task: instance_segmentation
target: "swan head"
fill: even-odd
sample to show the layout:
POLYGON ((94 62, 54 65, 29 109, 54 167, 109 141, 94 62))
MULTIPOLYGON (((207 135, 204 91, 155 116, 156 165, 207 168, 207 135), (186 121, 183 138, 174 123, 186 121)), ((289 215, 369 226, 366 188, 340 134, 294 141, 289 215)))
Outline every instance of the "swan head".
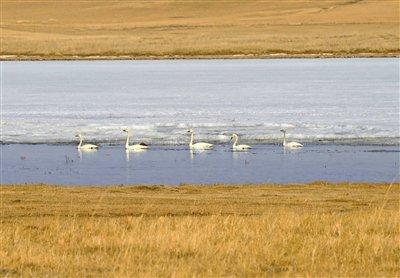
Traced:
POLYGON ((233 139, 238 137, 238 135, 234 133, 233 133, 230 138, 230 140, 234 140, 233 139))
POLYGON ((122 130, 123 132, 127 132, 128 134, 129 130, 128 128, 123 128, 122 130))
POLYGON ((283 133, 286 133, 286 130, 284 129, 279 130, 283 133))
POLYGON ((75 135, 75 137, 80 138, 82 137, 82 135, 78 133, 78 134, 75 135))
POLYGON ((186 132, 189 133, 193 133, 195 132, 191 129, 190 129, 186 132))

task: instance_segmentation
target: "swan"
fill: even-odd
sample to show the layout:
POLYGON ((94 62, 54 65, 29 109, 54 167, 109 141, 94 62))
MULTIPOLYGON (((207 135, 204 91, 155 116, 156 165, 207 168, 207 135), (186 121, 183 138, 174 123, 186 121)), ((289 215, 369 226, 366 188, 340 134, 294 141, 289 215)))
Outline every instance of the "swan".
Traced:
POLYGON ((241 151, 251 149, 251 146, 242 144, 238 145, 237 146, 238 139, 238 135, 234 133, 233 135, 232 133, 231 140, 234 140, 234 142, 232 146, 232 150, 237 151, 241 151))
POLYGON ((188 132, 189 133, 191 134, 191 138, 189 144, 189 148, 192 150, 208 150, 213 148, 213 144, 212 144, 201 142, 193 144, 194 137, 194 133, 192 129, 189 129, 188 132))
POLYGON ((81 134, 77 134, 75 137, 79 138, 80 141, 78 147, 77 145, 77 149, 82 150, 94 150, 98 149, 98 146, 93 144, 86 144, 82 145, 83 138, 81 134))
POLYGON ((283 147, 286 148, 295 149, 304 147, 303 146, 303 145, 297 142, 286 142, 286 130, 282 129, 280 130, 283 134, 283 147))
POLYGON ((129 129, 125 128, 121 130, 127 133, 125 148, 128 151, 140 151, 145 150, 149 148, 148 145, 142 142, 138 143, 140 144, 129 145, 129 141, 130 133, 129 129))

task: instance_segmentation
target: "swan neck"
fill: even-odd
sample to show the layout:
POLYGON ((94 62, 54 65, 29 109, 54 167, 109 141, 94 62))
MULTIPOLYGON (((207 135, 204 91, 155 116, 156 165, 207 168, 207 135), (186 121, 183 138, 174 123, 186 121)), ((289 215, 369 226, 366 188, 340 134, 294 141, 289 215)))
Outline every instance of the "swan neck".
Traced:
POLYGON ((233 146, 236 146, 238 141, 238 137, 236 135, 234 141, 233 146))
POLYGON ((82 144, 82 142, 83 140, 81 136, 79 136, 80 143, 79 141, 78 148, 80 148, 82 144))
POLYGON ((128 148, 129 146, 129 138, 130 136, 128 131, 127 133, 126 142, 125 147, 128 148))
POLYGON ((191 138, 189 144, 189 146, 192 146, 193 145, 194 135, 195 134, 191 133, 191 138))

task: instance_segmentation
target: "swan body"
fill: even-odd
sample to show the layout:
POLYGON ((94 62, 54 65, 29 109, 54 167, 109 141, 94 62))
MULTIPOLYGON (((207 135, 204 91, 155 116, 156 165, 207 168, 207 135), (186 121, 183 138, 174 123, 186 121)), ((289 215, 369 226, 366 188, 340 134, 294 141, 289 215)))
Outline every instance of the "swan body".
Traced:
POLYGON ((292 148, 292 149, 304 147, 303 146, 301 143, 295 142, 290 142, 286 144, 285 147, 288 148, 292 148))
POLYGON ((239 145, 237 144, 238 140, 238 135, 236 134, 232 134, 231 139, 232 140, 234 140, 232 147, 232 150, 237 151, 242 151, 251 149, 251 146, 243 144, 239 144, 239 145))
POLYGON ((129 145, 130 131, 127 129, 122 129, 122 131, 127 133, 125 148, 128 151, 140 151, 147 150, 149 148, 148 145, 142 142, 141 142, 138 144, 129 145))
POLYGON ((304 146, 300 143, 296 142, 286 142, 286 130, 282 129, 283 130, 279 130, 283 133, 283 146, 284 148, 295 149, 301 148, 304 146))
POLYGON ((200 142, 193 144, 194 138, 194 133, 192 129, 188 130, 189 131, 187 132, 191 134, 191 138, 189 144, 189 148, 192 150, 209 150, 213 148, 213 144, 202 142, 200 142))
POLYGON ((93 144, 83 144, 82 146, 83 138, 81 134, 77 134, 76 137, 78 137, 80 141, 77 147, 77 149, 82 150, 97 150, 98 148, 98 146, 93 144))

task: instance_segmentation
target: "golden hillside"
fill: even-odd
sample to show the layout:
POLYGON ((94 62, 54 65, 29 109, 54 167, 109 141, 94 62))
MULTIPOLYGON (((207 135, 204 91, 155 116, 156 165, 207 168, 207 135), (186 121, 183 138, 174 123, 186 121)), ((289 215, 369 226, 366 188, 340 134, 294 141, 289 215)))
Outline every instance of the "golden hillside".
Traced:
POLYGON ((17 58, 38 58, 42 59, 59 58, 116 58, 150 58, 210 56, 215 57, 241 55, 267 56, 272 55, 332 55, 337 56, 360 55, 397 55, 399 51, 399 4, 397 0, 307 0, 287 1, 283 0, 257 1, 81 1, 50 0, 42 1, 2 0, 2 57, 10 59, 17 58))

